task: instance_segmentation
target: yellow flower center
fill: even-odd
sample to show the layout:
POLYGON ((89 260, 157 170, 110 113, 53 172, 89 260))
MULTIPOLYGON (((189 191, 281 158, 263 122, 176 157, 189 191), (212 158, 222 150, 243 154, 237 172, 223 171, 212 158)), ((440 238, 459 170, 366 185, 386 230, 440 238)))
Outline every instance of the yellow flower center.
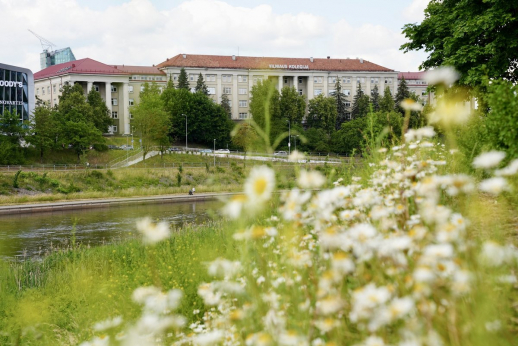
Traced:
POLYGON ((267 182, 265 178, 260 178, 256 180, 254 184, 254 192, 258 195, 262 195, 265 191, 267 186, 267 182))

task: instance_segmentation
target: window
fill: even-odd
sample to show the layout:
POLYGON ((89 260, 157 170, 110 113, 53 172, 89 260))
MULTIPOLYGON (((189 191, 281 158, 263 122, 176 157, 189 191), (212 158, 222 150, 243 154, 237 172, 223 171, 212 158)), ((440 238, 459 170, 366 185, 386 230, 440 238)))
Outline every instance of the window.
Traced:
POLYGON ((357 83, 360 84, 358 83, 364 84, 365 82, 365 78, 363 77, 357 77, 357 83))
POLYGON ((253 76, 253 79, 254 83, 262 82, 263 80, 263 76, 255 75, 257 76, 253 76))
POLYGON ((245 88, 239 88, 239 94, 242 95, 246 95, 248 94, 248 90, 245 88))
POLYGON ((345 117, 347 120, 351 120, 352 118, 351 113, 345 113, 345 117))
POLYGON ((39 95, 39 90, 41 89, 37 88, 36 91, 36 95, 39 95))
POLYGON ((392 84, 392 78, 385 78, 385 84, 392 84))
POLYGON ((118 105, 118 101, 117 98, 112 98, 112 104, 113 106, 117 106, 118 105))
POLYGON ((329 91, 329 95, 331 96, 335 94, 336 90, 332 89, 330 90, 329 91))
POLYGON ((133 106, 134 104, 134 99, 129 99, 129 106, 133 106))
POLYGON ((246 113, 239 113, 239 119, 246 119, 248 118, 248 114, 246 113))
POLYGON ((378 84, 379 82, 379 78, 377 77, 371 77, 371 84, 378 84))
POLYGON ((131 84, 129 87, 129 93, 133 93, 134 88, 131 84))
POLYGON ((113 133, 117 133, 118 129, 119 128, 115 125, 112 125, 112 131, 113 133))
POLYGON ((300 76, 298 79, 298 83, 301 84, 302 83, 302 79, 300 76))
POLYGON ((111 92, 113 93, 117 92, 117 87, 112 85, 111 88, 111 92))
POLYGON ((232 75, 222 75, 222 82, 232 82, 232 75))
POLYGON ((232 87, 224 87, 223 89, 223 93, 226 94, 230 94, 232 93, 231 88, 232 87))
POLYGON ((216 88, 212 87, 208 87, 210 88, 207 88, 209 96, 210 95, 215 95, 216 93, 216 88))
POLYGON ((287 84, 288 82, 288 78, 286 77, 284 77, 284 84, 287 84))
POLYGON ((349 96, 351 95, 351 91, 349 89, 345 89, 344 88, 343 93, 345 96, 349 96))
POLYGON ((58 104, 57 103, 57 99, 55 97, 53 101, 54 105, 58 104))
POLYGON ((42 87, 42 95, 45 95, 45 89, 46 88, 42 87))
MULTIPOLYGON (((56 86, 54 83, 53 87, 53 91, 55 94, 56 90, 56 86)), ((97 89, 96 91, 98 91, 97 89)), ((95 87, 95 86, 94 85, 94 87, 95 87)))
POLYGON ((141 86, 140 88, 140 92, 143 92, 144 90, 144 86, 141 86))
POLYGON ((49 95, 50 93, 50 86, 47 86, 47 91, 49 95))
POLYGON ((130 113, 129 114, 130 119, 133 119, 133 115, 134 114, 130 113))
POLYGON ((303 94, 303 89, 299 89, 299 95, 302 96, 303 94))
POLYGON ((314 92, 314 96, 317 96, 321 94, 322 93, 322 89, 315 89, 314 92))
POLYGON ((190 89, 191 93, 195 93, 196 91, 195 87, 191 87, 190 89))
POLYGON ((147 80, 147 76, 141 76, 142 81, 143 80, 147 80))
POLYGON ((129 79, 135 80, 139 79, 137 78, 139 77, 135 75, 133 76, 129 79))
POLYGON ((177 81, 179 76, 178 74, 174 74, 173 77, 173 81, 177 81))
POLYGON ((342 78, 342 83, 345 83, 350 84, 351 82, 351 78, 350 76, 346 76, 342 78))
POLYGON ((247 107, 247 100, 239 100, 239 107, 247 107))
POLYGON ((351 102, 345 102, 345 106, 347 107, 351 107, 351 102))
POLYGON ((333 84, 335 84, 337 79, 336 77, 330 77, 332 76, 328 77, 328 83, 333 84))
POLYGON ((209 82, 215 82, 216 80, 216 75, 206 75, 206 81, 209 82))
MULTIPOLYGON (((93 85, 93 90, 96 90, 94 91, 99 92, 99 86, 97 85, 93 85)), ((54 93, 56 91, 55 84, 54 86, 54 93)))
POLYGON ((114 111, 113 113, 112 111, 112 118, 114 119, 118 119, 118 112, 114 111))
POLYGON ((319 83, 320 85, 323 81, 323 77, 314 77, 314 83, 319 83))
POLYGON ((195 75, 193 74, 189 74, 189 81, 194 81, 195 79, 195 75))
POLYGON ((238 75, 238 82, 248 82, 248 76, 244 75, 238 75))
POLYGON ((422 91, 421 94, 423 96, 425 96, 426 95, 426 91, 422 91))

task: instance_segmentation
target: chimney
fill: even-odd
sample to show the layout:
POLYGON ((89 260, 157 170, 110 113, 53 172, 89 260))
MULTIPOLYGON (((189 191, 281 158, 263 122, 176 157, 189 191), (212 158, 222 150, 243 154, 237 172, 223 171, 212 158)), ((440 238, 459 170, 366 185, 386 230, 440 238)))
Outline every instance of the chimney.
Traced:
POLYGON ((327 59, 330 59, 330 56, 327 56, 327 59))
POLYGON ((183 54, 183 58, 186 59, 186 54, 183 54))
POLYGON ((313 57, 310 57, 310 62, 314 62, 314 61, 313 57))
POLYGON ((364 64, 363 63, 363 58, 360 58, 360 63, 364 64))
POLYGON ((235 61, 236 61, 236 56, 234 55, 232 55, 232 60, 235 61))

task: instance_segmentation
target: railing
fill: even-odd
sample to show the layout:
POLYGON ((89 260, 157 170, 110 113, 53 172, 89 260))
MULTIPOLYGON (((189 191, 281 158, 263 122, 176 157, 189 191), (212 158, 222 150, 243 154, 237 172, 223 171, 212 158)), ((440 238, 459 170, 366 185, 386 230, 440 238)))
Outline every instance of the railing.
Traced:
POLYGON ((131 153, 131 157, 128 152, 127 155, 115 159, 109 162, 107 165, 112 168, 117 168, 122 167, 132 160, 132 158, 137 157, 141 154, 142 154, 143 150, 140 148, 131 153))
POLYGON ((106 164, 107 165, 93 165, 71 164, 44 164, 40 165, 12 165, 0 166, 0 171, 5 172, 15 172, 19 170, 26 171, 72 171, 88 169, 106 169, 110 167, 106 164))

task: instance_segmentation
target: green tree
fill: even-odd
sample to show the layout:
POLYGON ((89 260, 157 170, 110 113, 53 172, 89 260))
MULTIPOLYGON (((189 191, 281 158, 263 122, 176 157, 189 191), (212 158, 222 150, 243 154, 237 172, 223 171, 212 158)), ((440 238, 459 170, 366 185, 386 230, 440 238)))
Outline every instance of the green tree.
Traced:
POLYGON ((87 98, 87 103, 91 106, 92 110, 92 120, 96 128, 100 130, 103 133, 107 133, 109 127, 112 123, 111 115, 106 103, 101 97, 100 93, 96 91, 92 87, 92 90, 88 93, 87 98))
POLYGON ((204 79, 201 73, 200 73, 198 77, 197 83, 195 87, 195 92, 204 94, 204 95, 208 96, 209 94, 207 87, 204 81, 204 79))
POLYGON ((395 96, 395 110, 404 115, 405 111, 404 110, 401 106, 401 102, 406 99, 410 98, 410 92, 406 81, 404 77, 399 81, 399 82, 396 95, 395 96))
POLYGON ((385 112, 390 112, 394 110, 395 108, 395 103, 391 93, 390 87, 387 86, 384 91, 384 93, 379 103, 379 107, 380 111, 385 112))
POLYGON ((309 101, 307 123, 307 127, 312 128, 323 129, 329 139, 332 134, 335 130, 337 114, 336 100, 332 97, 326 97, 322 94, 321 94, 314 98, 309 101))
POLYGON ((178 84, 177 88, 180 89, 190 90, 190 88, 187 74, 184 68, 181 68, 178 80, 178 84))
POLYGON ((5 110, 3 114, 0 114, 0 164, 14 164, 23 162, 24 152, 21 143, 27 135, 26 127, 23 123, 18 113, 5 110))
POLYGON ((245 152, 245 157, 247 152, 253 150, 258 146, 259 146, 260 138, 256 131, 253 127, 249 122, 244 122, 236 127, 232 132, 232 143, 236 146, 241 149, 245 152))
POLYGON ((379 111, 380 107, 380 98, 379 91, 377 83, 372 90, 371 95, 371 102, 374 113, 375 112, 379 111))
POLYGON ((151 84, 145 83, 144 89, 140 94, 140 101, 138 105, 131 107, 131 112, 133 115, 133 119, 132 123, 140 134, 142 141, 143 155, 144 161, 147 154, 155 145, 159 145, 162 152, 169 142, 167 137, 170 130, 170 120, 167 113, 164 109, 164 105, 159 87, 156 83, 151 84))
POLYGON ((230 120, 232 116, 231 107, 230 101, 227 94, 223 93, 221 97, 221 102, 220 104, 227 114, 229 118, 230 120))
POLYGON ((400 47, 404 52, 423 50, 429 53, 427 59, 421 64, 420 69, 431 69, 444 65, 454 66, 461 74, 460 84, 475 86, 485 85, 484 76, 492 78, 503 78, 518 83, 518 19, 517 12, 518 6, 516 0, 472 0, 468 1, 452 0, 431 0, 425 10, 425 18, 421 23, 404 25, 403 32, 409 41, 400 47))
POLYGON ((357 91, 356 94, 353 99, 353 102, 351 115, 353 119, 366 116, 368 113, 370 109, 370 100, 369 96, 365 95, 364 91, 362 90, 361 83, 358 83, 357 91))
POLYGON ((279 103, 281 117, 290 121, 293 127, 297 124, 301 124, 305 114, 306 108, 306 101, 304 96, 300 95, 297 90, 293 87, 284 87, 281 91, 279 103))
POLYGON ((44 154, 55 146, 56 138, 58 131, 58 122, 56 118, 56 112, 49 107, 43 104, 39 104, 35 109, 32 117, 30 121, 30 135, 27 140, 37 149, 40 154, 40 160, 43 161, 44 154))
POLYGON ((261 129, 269 134, 268 138, 271 144, 283 132, 285 132, 286 126, 281 118, 280 101, 280 95, 276 88, 276 83, 270 80, 265 80, 254 85, 250 93, 250 101, 249 106, 250 112, 254 121, 261 129))
POLYGON ((82 86, 78 84, 72 86, 67 84, 63 86, 63 90, 57 110, 57 118, 59 122, 59 132, 58 139, 59 143, 65 146, 71 145, 77 155, 79 162, 81 157, 89 147, 90 145, 104 143, 105 141, 100 130, 95 126, 92 106, 86 102, 82 86))
POLYGON ((346 121, 349 111, 347 110, 346 103, 348 101, 345 94, 343 92, 339 77, 338 79, 337 77, 335 85, 335 91, 330 95, 335 98, 337 113, 336 123, 335 126, 336 130, 340 129, 342 123, 346 121))

